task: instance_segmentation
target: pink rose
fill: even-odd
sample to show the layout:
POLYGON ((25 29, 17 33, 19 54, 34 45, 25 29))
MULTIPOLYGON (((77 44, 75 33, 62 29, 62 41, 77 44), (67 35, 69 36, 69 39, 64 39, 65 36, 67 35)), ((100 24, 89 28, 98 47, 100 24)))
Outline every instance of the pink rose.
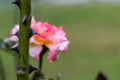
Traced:
MULTIPOLYGON (((46 22, 39 22, 41 21, 37 22, 34 18, 32 18, 31 23, 31 27, 33 30, 34 31, 37 33, 39 33, 34 35, 30 38, 30 46, 29 55, 35 59, 38 60, 39 58, 39 56, 42 50, 42 46, 44 45, 49 49, 48 56, 48 61, 51 62, 52 62, 58 59, 58 54, 59 56, 58 52, 61 51, 66 51, 68 47, 69 43, 69 41, 67 40, 65 32, 63 30, 62 26, 58 27, 57 27, 54 25, 52 25, 46 22)), ((10 41, 14 41, 18 42, 18 37, 14 34, 19 31, 19 25, 16 26, 12 29, 11 34, 10 41)))

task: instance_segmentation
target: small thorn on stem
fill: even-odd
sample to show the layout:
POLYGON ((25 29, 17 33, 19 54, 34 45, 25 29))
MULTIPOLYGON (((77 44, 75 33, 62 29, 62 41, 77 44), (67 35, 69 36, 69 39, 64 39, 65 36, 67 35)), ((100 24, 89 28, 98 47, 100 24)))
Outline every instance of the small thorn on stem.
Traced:
POLYGON ((26 74, 25 73, 25 71, 26 69, 22 67, 19 67, 17 73, 17 74, 22 75, 26 74))
POLYGON ((30 64, 29 65, 29 74, 34 71, 39 69, 37 69, 37 68, 30 64))
POLYGON ((12 1, 11 4, 16 4, 20 9, 20 0, 14 0, 16 1, 12 1))
POLYGON ((19 51, 19 47, 17 43, 16 45, 15 45, 10 49, 16 52, 18 55, 19 51))
POLYGON ((27 16, 24 16, 22 20, 23 25, 27 24, 27 16))
MULTIPOLYGON (((31 27, 30 30, 29 38, 36 34, 37 34, 39 33, 35 32, 31 27)), ((18 37, 19 33, 19 31, 14 34, 18 37)))
POLYGON ((15 33, 16 36, 20 35, 19 34, 19 31, 15 33))
POLYGON ((39 34, 36 32, 31 28, 30 29, 30 33, 29 37, 31 37, 36 34, 39 34))

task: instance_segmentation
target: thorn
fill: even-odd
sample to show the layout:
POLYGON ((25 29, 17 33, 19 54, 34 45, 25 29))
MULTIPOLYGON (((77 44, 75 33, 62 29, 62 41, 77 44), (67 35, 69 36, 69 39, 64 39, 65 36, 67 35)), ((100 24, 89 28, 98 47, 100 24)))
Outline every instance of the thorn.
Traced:
POLYGON ((18 44, 14 44, 16 45, 12 46, 11 50, 15 51, 18 55, 19 51, 19 48, 18 44))
POLYGON ((16 1, 12 1, 11 4, 16 4, 20 9, 20 4, 21 6, 20 1, 21 0, 14 0, 16 1))
MULTIPOLYGON (((22 67, 18 67, 17 75, 18 74, 22 74, 20 75, 25 74, 26 69, 22 67)), ((29 72, 28 70, 29 74, 34 71, 37 70, 38 70, 38 69, 30 64, 29 65, 29 72)))
MULTIPOLYGON (((29 38, 36 34, 37 34, 39 33, 35 32, 31 27, 30 30, 29 38)), ((20 35, 19 34, 19 31, 15 33, 16 36, 20 35)))
POLYGON ((30 29, 30 33, 29 38, 36 34, 39 34, 36 32, 31 28, 30 29))
POLYGON ((24 16, 22 20, 22 23, 25 25, 27 22, 27 16, 24 16))
POLYGON ((99 72, 96 78, 96 80, 108 80, 106 76, 101 72, 99 72))
POLYGON ((22 67, 18 67, 18 69, 17 74, 24 75, 26 70, 26 69, 22 67))
POLYGON ((15 33, 16 36, 20 35, 19 34, 19 31, 15 33))
POLYGON ((29 74, 34 71, 37 70, 38 70, 38 69, 30 64, 29 65, 29 74))

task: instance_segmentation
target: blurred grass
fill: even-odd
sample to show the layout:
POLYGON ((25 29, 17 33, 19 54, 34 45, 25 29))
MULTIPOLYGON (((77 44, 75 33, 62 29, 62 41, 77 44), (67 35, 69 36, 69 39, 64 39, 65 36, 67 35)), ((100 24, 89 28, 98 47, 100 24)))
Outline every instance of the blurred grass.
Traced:
MULTIPOLYGON (((120 75, 120 69, 119 71, 120 63, 120 36, 119 38, 120 32, 119 33, 120 27, 120 9, 119 11, 120 5, 106 4, 87 4, 85 5, 59 6, 45 5, 37 6, 33 5, 33 14, 37 20, 45 21, 49 22, 58 26, 63 25, 63 27, 67 34, 67 36, 71 43, 68 51, 64 54, 60 54, 60 59, 56 62, 52 63, 48 63, 46 57, 47 59, 47 54, 45 55, 44 62, 44 73, 45 73, 47 77, 51 77, 56 75, 56 74, 60 72, 65 79, 66 80, 95 80, 96 75, 99 71, 103 71, 109 78, 109 80, 119 80, 120 78, 119 73, 120 75)), ((13 24, 14 14, 15 16, 18 11, 13 12, 14 10, 9 4, 7 8, 6 7, 0 8, 0 27, 1 25, 0 33, 0 37, 3 38, 7 37, 13 24)), ((3 52, 4 51, 0 51, 0 55, 2 55, 2 60, 3 60, 7 75, 7 80, 16 80, 15 75, 14 65, 13 62, 14 58, 13 56, 3 52)), ((30 59, 33 64, 37 66, 38 62, 32 59, 30 59)))

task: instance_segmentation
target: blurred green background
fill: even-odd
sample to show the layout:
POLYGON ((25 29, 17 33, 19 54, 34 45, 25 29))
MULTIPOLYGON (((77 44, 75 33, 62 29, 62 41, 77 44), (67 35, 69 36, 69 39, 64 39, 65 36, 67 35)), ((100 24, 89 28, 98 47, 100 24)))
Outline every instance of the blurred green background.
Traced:
MULTIPOLYGON (((65 53, 60 52, 60 57, 58 61, 52 63, 48 63, 47 60, 47 53, 44 58, 43 70, 47 78, 48 77, 54 77, 56 74, 61 73, 64 79, 67 80, 95 80, 96 77, 99 71, 102 71, 109 79, 110 80, 119 80, 120 78, 120 26, 120 4, 106 3, 91 3, 71 5, 54 5, 47 3, 40 3, 36 1, 37 2, 33 2, 32 11, 32 13, 38 21, 40 20, 44 22, 46 21, 52 24, 54 24, 58 26, 63 25, 64 30, 67 34, 67 36, 70 41, 70 45, 68 51, 65 53)), ((9 33, 11 29, 14 25, 18 23, 19 12, 18 8, 14 5, 9 4, 10 0, 6 1, 5 3, 1 1, 0 6, 0 38, 5 38, 9 36, 9 33)), ((7 77, 6 76, 7 80, 16 80, 16 74, 14 64, 14 60, 15 62, 14 56, 10 54, 0 50, 0 55, 2 59, 7 77)), ((36 66, 38 66, 38 61, 36 61, 30 58, 30 62, 36 66)))

